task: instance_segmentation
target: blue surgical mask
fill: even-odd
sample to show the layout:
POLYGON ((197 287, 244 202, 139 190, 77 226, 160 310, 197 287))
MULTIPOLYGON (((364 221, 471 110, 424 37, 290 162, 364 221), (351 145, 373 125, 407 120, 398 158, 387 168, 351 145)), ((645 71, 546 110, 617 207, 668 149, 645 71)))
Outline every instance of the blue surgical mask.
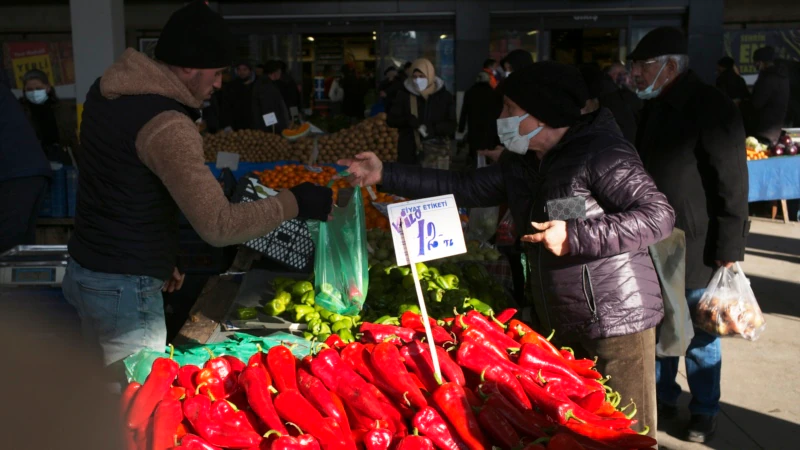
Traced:
MULTIPOLYGON (((637 88, 636 94, 640 99, 645 100, 656 98, 660 93, 663 88, 663 85, 656 90, 654 86, 666 65, 666 61, 662 66, 651 84, 643 90, 638 90, 637 88)), ((667 79, 665 82, 669 80, 667 79)))
POLYGON ((42 104, 46 102, 48 98, 47 90, 42 89, 33 90, 25 92, 26 97, 31 103, 38 104, 42 104))
POLYGON ((540 126, 535 129, 526 135, 521 135, 519 129, 521 122, 530 115, 525 113, 524 115, 497 119, 498 136, 505 147, 512 152, 519 154, 525 154, 528 150, 529 143, 532 138, 541 132, 544 127, 540 126))

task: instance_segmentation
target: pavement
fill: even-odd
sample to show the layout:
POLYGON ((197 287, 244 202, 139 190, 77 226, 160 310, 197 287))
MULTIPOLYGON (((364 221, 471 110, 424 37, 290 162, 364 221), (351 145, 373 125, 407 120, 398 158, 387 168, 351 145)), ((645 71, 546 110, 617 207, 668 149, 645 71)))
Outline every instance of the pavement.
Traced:
POLYGON ((766 319, 766 329, 757 341, 751 342, 737 338, 725 338, 722 342, 722 357, 721 408, 716 435, 706 444, 691 443, 680 440, 690 416, 686 407, 690 399, 683 363, 678 378, 683 390, 680 402, 681 416, 671 423, 659 423, 659 448, 674 450, 698 450, 702 449, 731 450, 767 449, 772 450, 800 448, 800 380, 800 312, 800 226, 799 222, 784 223, 754 218, 752 224, 743 266, 766 319))

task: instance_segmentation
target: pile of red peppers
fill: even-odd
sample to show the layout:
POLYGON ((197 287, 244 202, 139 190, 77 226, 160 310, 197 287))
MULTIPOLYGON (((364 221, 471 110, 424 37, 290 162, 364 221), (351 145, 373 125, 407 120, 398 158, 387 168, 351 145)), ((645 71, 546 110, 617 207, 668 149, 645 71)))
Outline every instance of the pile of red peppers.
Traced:
POLYGON ((430 347, 423 342, 424 330, 421 318, 412 312, 404 313, 399 326, 363 323, 360 342, 346 344, 333 334, 314 354, 298 360, 285 345, 254 353, 246 363, 231 356, 211 356, 204 366, 179 366, 172 358, 157 358, 144 384, 131 383, 123 393, 122 404, 127 450, 210 449, 285 450, 307 449, 338 450, 500 449, 516 450, 573 449, 602 450, 651 448, 657 441, 633 431, 635 404, 619 410, 620 396, 605 385, 592 360, 575 359, 570 349, 561 349, 514 317, 516 310, 508 310, 489 318, 476 311, 432 323, 442 377, 435 375, 430 347))

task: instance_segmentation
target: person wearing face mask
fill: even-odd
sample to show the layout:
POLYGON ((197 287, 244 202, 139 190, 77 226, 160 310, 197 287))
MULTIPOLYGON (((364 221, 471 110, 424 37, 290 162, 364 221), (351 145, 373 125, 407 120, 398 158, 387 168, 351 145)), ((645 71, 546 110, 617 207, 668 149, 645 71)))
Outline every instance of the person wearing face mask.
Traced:
POLYGON ((656 434, 655 375, 655 328, 663 316, 663 306, 657 277, 647 247, 672 233, 675 213, 644 169, 635 149, 622 135, 610 112, 605 107, 586 115, 580 113, 588 98, 587 88, 577 68, 546 60, 514 72, 499 88, 504 96, 503 112, 497 122, 498 136, 509 151, 497 164, 466 173, 381 162, 373 153, 363 153, 338 163, 348 167, 350 184, 361 186, 381 184, 382 190, 413 199, 453 193, 459 207, 488 207, 507 202, 523 241, 528 263, 528 317, 533 310, 542 332, 554 329, 560 344, 572 346, 581 356, 598 357, 599 372, 612 376, 609 384, 627 400, 633 398, 639 410, 639 427, 648 426, 651 437, 656 434))
MULTIPOLYGON (((688 67, 687 42, 682 32, 673 28, 658 28, 645 35, 629 57, 638 96, 646 100, 637 134, 637 147, 645 167, 676 212, 676 227, 684 231, 686 237, 685 278, 686 297, 690 310, 696 306, 716 269, 720 266, 730 267, 737 261, 743 260, 749 226, 748 215, 748 178, 745 147, 745 134, 740 113, 736 105, 718 89, 701 81, 688 67)), ((720 398, 721 351, 719 339, 697 328, 686 352, 686 372, 692 398, 689 408, 692 415, 684 437, 690 441, 705 442, 714 434, 720 398)), ((657 360, 659 416, 667 420, 677 417, 676 405, 681 389, 675 380, 678 370, 679 357, 666 357, 657 360)))
POLYGON ((453 97, 446 88, 443 81, 435 75, 434 67, 429 60, 423 58, 415 61, 411 67, 411 77, 405 80, 402 91, 398 92, 391 110, 387 117, 387 124, 391 127, 399 129, 398 152, 398 162, 416 165, 419 161, 418 155, 423 152, 423 147, 431 142, 444 141, 452 137, 456 130, 455 103, 453 97))
POLYGON ((20 101, 26 115, 33 126, 37 136, 49 160, 57 162, 72 164, 67 153, 62 150, 66 146, 74 146, 75 135, 67 131, 70 127, 65 125, 71 121, 65 114, 69 112, 60 106, 60 102, 46 74, 39 70, 33 69, 25 73, 23 77, 23 95, 20 101))

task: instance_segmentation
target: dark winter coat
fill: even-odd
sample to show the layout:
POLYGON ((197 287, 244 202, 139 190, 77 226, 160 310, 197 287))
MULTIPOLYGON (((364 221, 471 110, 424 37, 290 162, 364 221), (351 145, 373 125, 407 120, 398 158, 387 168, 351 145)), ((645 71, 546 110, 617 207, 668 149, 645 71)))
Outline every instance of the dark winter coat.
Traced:
POLYGON ((284 102, 283 97, 276 83, 267 77, 263 77, 254 83, 252 99, 252 115, 255 129, 271 132, 273 131, 278 134, 289 126, 291 121, 288 109, 284 102), (278 122, 273 126, 267 126, 263 116, 270 113, 274 113, 278 122))
MULTIPOLYGON (((623 138, 609 110, 602 109, 583 117, 540 162, 532 151, 524 156, 509 154, 492 166, 469 173, 442 171, 391 164, 384 165, 383 189, 412 199, 452 193, 460 207, 485 207, 508 203, 516 224, 556 220, 547 209, 547 201, 576 196, 585 202, 586 218, 566 220, 570 249, 569 254, 559 257, 546 250, 541 244, 526 246, 529 266, 529 293, 542 325, 556 329, 565 342, 579 338, 595 339, 633 334, 656 326, 664 316, 659 284, 647 247, 670 234, 674 223, 674 212, 644 169, 634 147, 623 138)), ((530 234, 534 231, 528 225, 520 234, 530 234)))
POLYGON ((459 123, 459 132, 463 133, 468 126, 468 135, 467 140, 471 157, 475 155, 478 150, 492 150, 500 144, 496 122, 502 111, 503 105, 503 97, 492 88, 488 82, 478 82, 465 92, 459 123))
POLYGON ((451 137, 455 132, 457 126, 454 100, 441 79, 436 78, 437 90, 426 99, 421 96, 417 87, 409 77, 404 83, 404 89, 398 92, 393 106, 387 117, 387 124, 391 127, 399 129, 398 150, 398 162, 406 164, 417 164, 417 150, 414 133, 422 124, 426 125, 428 137, 421 140, 439 137, 451 137), (418 117, 414 117, 411 113, 411 95, 417 98, 418 117))
POLYGON ((675 80, 658 98, 646 101, 637 138, 637 148, 645 167, 676 212, 676 227, 686 232, 686 289, 697 289, 706 287, 716 266, 714 260, 739 261, 743 260, 748 228, 748 177, 745 148, 745 135, 740 114, 733 102, 717 89, 704 83, 691 71, 675 80))
POLYGON ((43 176, 50 177, 51 173, 50 165, 39 141, 31 124, 25 116, 22 108, 10 89, 0 84, 0 182, 23 177, 43 176))
POLYGON ((743 101, 748 99, 750 95, 747 85, 743 77, 739 75, 732 69, 727 69, 718 75, 716 82, 716 87, 732 100, 737 101, 743 101))
POLYGON ((608 75, 605 75, 603 79, 603 88, 601 92, 597 97, 601 107, 605 107, 611 111, 623 135, 630 143, 636 143, 636 133, 638 125, 639 114, 642 107, 642 102, 635 94, 625 87, 618 87, 608 75))
POLYGON ((220 96, 221 104, 221 120, 220 127, 223 128, 230 126, 233 130, 254 129, 257 125, 254 120, 253 109, 253 90, 256 82, 246 83, 242 80, 237 78, 224 86, 220 96))
POLYGON ((790 83, 787 69, 784 65, 767 67, 761 71, 754 86, 751 101, 754 117, 748 134, 759 138, 763 138, 772 142, 776 142, 785 123, 790 100, 790 83))

